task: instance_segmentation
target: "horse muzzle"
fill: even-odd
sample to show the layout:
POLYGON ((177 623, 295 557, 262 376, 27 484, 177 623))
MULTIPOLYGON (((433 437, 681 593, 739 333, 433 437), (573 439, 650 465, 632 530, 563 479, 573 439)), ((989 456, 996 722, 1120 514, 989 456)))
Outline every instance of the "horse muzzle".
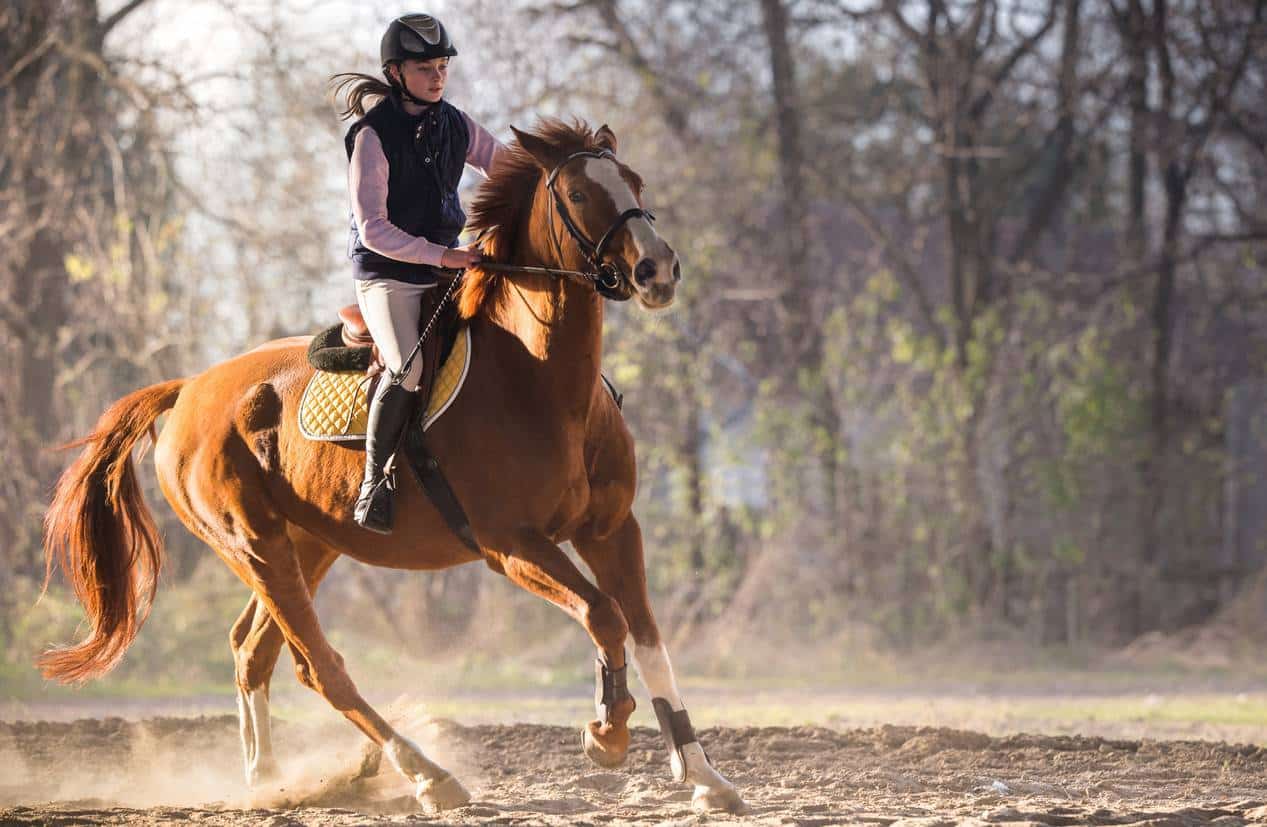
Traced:
POLYGON ((658 258, 648 256, 641 259, 633 269, 633 285, 641 303, 646 307, 652 309, 659 309, 669 306, 674 299, 677 285, 681 278, 680 263, 676 255, 669 251, 669 255, 658 258))

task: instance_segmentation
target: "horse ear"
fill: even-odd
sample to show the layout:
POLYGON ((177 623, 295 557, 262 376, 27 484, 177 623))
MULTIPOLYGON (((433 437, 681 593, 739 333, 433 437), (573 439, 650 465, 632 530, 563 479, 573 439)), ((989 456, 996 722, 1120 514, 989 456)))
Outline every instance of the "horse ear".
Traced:
POLYGON ((603 124, 595 134, 595 138, 597 145, 608 150, 614 154, 617 152, 617 138, 607 124, 603 124))
POLYGON ((532 134, 521 131, 511 125, 511 129, 521 147, 545 170, 553 170, 561 159, 560 155, 556 149, 546 141, 532 134))

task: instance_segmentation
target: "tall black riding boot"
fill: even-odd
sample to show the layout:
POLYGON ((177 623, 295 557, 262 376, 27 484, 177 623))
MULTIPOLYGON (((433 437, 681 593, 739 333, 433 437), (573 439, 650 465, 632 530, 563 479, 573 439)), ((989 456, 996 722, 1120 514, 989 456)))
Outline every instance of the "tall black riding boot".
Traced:
POLYGON ((403 429, 411 417, 418 394, 399 385, 392 385, 387 374, 381 379, 369 406, 364 478, 354 510, 354 520, 364 528, 383 534, 391 534, 393 519, 393 490, 384 473, 384 466, 397 447, 403 429))

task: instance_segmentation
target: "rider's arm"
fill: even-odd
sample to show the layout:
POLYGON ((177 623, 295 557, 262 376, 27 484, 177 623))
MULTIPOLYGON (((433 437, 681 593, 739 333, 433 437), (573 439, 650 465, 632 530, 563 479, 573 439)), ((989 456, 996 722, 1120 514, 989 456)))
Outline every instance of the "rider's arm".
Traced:
POLYGON ((470 136, 469 144, 466 162, 487 178, 488 174, 499 155, 506 151, 506 147, 484 128, 463 111, 462 116, 466 122, 470 136))
POLYGON ((364 127, 357 132, 349 167, 348 182, 353 214, 361 240, 366 248, 393 260, 438 266, 447 248, 421 237, 411 235, 390 222, 387 211, 389 168, 379 137, 371 127, 364 127))

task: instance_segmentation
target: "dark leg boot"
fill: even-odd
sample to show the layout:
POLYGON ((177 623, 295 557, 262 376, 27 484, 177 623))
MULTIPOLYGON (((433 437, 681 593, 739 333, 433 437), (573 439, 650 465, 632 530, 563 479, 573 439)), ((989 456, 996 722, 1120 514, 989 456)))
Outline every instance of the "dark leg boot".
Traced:
POLYGON ((403 431, 414 409, 417 393, 390 383, 388 376, 383 376, 369 405, 364 478, 354 510, 354 520, 364 528, 383 534, 391 534, 393 519, 393 492, 383 469, 387 461, 395 451, 403 431))

